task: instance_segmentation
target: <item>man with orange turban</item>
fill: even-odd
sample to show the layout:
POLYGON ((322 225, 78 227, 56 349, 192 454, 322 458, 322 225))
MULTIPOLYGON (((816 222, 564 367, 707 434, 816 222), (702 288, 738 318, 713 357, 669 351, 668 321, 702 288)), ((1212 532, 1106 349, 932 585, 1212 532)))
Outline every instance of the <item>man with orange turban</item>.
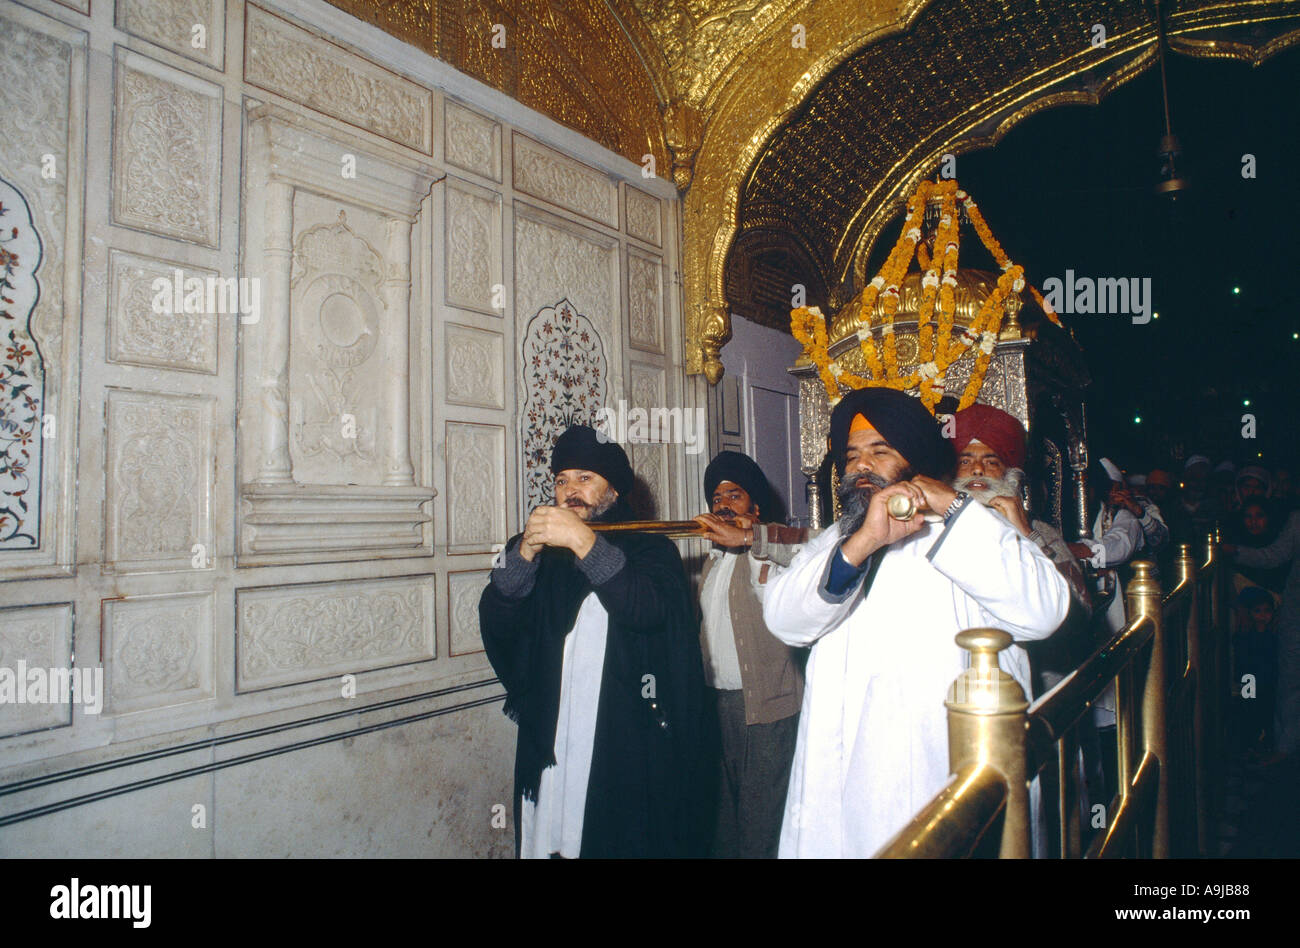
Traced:
MULTIPOLYGON (((890 389, 872 388, 848 393, 831 413, 831 447, 841 478, 842 518, 813 540, 768 587, 763 618, 774 635, 792 646, 811 645, 802 711, 780 842, 781 857, 868 857, 874 855, 946 784, 949 774, 945 695, 968 659, 953 639, 963 628, 994 627, 1007 630, 1018 641, 1046 638, 1064 621, 1070 599, 1068 585, 1040 549, 995 513, 950 486, 953 448, 919 400, 890 389), (890 497, 910 498, 918 512, 904 521, 887 513, 890 497)), ((1028 658, 1019 647, 1001 652, 998 662, 1030 692, 1028 658)))

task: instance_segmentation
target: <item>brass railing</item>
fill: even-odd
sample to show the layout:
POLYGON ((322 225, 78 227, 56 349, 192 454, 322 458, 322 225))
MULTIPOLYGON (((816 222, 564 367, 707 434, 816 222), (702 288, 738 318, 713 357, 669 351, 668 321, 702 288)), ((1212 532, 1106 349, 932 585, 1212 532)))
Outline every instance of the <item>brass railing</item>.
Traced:
POLYGON ((1227 573, 1210 536, 1205 563, 1198 568, 1188 544, 1179 546, 1174 589, 1164 595, 1150 562, 1137 561, 1125 595, 1129 623, 1031 707, 1018 683, 998 666, 997 653, 1013 644, 1010 634, 996 629, 969 629, 957 635, 957 643, 971 653, 971 664, 951 686, 947 699, 951 779, 944 789, 876 855, 887 858, 961 858, 981 852, 1002 857, 1029 857, 1031 849, 1030 781, 1053 768, 1058 798, 1042 803, 1055 809, 1057 830, 1047 849, 1063 858, 1167 857, 1209 855, 1211 819, 1222 803, 1229 637, 1222 589, 1227 573), (1081 729, 1092 727, 1091 709, 1112 682, 1115 686, 1117 793, 1108 801, 1089 800, 1087 812, 1082 809, 1084 769, 1079 766, 1081 729))

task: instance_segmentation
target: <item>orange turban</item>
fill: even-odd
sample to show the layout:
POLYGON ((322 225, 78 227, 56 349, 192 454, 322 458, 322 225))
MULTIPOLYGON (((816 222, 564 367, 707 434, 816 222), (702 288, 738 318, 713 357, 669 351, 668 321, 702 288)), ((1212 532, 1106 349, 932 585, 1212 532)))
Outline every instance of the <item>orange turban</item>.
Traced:
POLYGON ((850 423, 849 432, 850 435, 858 431, 874 431, 876 430, 862 414, 859 413, 854 415, 850 423))

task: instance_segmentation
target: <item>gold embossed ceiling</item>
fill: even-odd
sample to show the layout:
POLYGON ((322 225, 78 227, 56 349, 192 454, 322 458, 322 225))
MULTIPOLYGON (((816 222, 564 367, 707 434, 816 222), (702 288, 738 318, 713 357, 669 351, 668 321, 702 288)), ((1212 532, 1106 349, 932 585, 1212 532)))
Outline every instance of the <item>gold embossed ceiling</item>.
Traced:
POLYGON ((565 0, 553 3, 542 0, 328 0, 334 5, 451 64, 455 68, 576 130, 639 165, 644 154, 654 154, 657 165, 669 166, 661 106, 666 100, 667 66, 646 27, 630 8, 620 17, 613 9, 621 5, 597 0, 565 0), (503 38, 503 45, 493 46, 494 35, 503 38))
MULTIPOLYGON (((1062 102, 1091 102, 1147 66, 1154 55, 1152 4, 1044 2, 1040 0, 941 0, 930 5, 908 31, 875 43, 836 69, 768 142, 742 187, 738 217, 737 248, 760 232, 779 233, 814 263, 817 271, 803 280, 828 286, 831 306, 840 304, 865 284, 866 258, 879 231, 923 173, 933 173, 943 155, 987 146, 1028 113, 1062 102), (1093 23, 1106 26, 1106 48, 1095 48, 1089 40, 1093 23)), ((1205 46, 1194 42, 1199 29, 1212 24, 1220 41, 1205 51, 1224 55, 1224 13, 1239 20, 1244 12, 1253 22, 1242 30, 1238 53, 1266 45, 1267 38, 1300 28, 1296 3, 1224 4, 1183 2, 1174 17, 1175 47, 1195 53, 1205 46)))
POLYGON ((639 164, 648 152, 685 189, 706 118, 728 81, 740 71, 769 72, 766 62, 755 65, 750 54, 763 45, 792 51, 785 59, 797 66, 794 79, 810 59, 809 46, 835 54, 849 36, 851 43, 902 24, 907 12, 920 8, 927 0, 328 0, 331 4, 414 45, 639 164), (800 47, 790 41, 795 23, 807 36, 800 47), (504 27, 504 44, 493 46, 494 27, 504 27))

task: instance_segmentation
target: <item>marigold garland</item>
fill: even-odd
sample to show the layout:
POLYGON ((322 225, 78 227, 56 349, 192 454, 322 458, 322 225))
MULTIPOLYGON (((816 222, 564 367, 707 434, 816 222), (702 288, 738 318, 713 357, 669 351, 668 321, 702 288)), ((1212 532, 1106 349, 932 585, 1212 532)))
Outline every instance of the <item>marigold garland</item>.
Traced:
MULTIPOLYGON (((791 332, 803 346, 805 355, 816 367, 832 406, 840 400, 841 384, 853 389, 869 386, 906 390, 916 387, 926 408, 933 414, 946 389, 946 371, 978 341, 978 353, 959 403, 959 410, 974 404, 991 361, 1008 294, 1024 290, 1023 268, 1013 263, 995 238, 973 200, 951 180, 934 182, 922 181, 909 199, 902 232, 886 261, 860 297, 856 315, 859 345, 870 379, 853 374, 830 357, 827 320, 817 307, 801 307, 791 311, 791 332), (959 240, 959 205, 963 205, 975 231, 1002 271, 992 293, 984 300, 974 320, 954 342, 952 335, 955 319, 959 240), (901 285, 914 256, 922 268, 922 292, 918 307, 919 366, 906 376, 900 376, 894 320, 901 295, 901 285), (927 203, 937 197, 940 203, 940 220, 935 234, 933 258, 921 241, 921 225, 927 203), (872 319, 875 303, 883 291, 880 348, 873 335, 872 319), (934 310, 937 301, 939 312, 936 322, 934 310)), ((1029 286, 1034 299, 1053 323, 1062 324, 1036 288, 1029 286)))

